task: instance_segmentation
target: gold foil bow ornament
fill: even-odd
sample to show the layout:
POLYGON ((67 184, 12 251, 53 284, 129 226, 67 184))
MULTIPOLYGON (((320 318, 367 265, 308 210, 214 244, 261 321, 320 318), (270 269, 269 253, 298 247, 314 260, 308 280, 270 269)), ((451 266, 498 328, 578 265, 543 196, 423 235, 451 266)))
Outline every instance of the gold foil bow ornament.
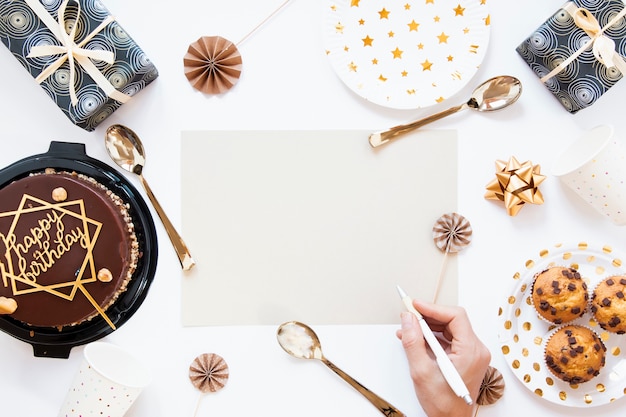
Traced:
POLYGON ((540 165, 533 165, 531 161, 527 161, 521 164, 513 155, 508 161, 496 160, 496 178, 489 183, 486 188, 485 198, 487 199, 503 201, 509 215, 514 217, 519 212, 525 203, 536 204, 543 204, 544 200, 538 186, 547 178, 540 174, 540 165))

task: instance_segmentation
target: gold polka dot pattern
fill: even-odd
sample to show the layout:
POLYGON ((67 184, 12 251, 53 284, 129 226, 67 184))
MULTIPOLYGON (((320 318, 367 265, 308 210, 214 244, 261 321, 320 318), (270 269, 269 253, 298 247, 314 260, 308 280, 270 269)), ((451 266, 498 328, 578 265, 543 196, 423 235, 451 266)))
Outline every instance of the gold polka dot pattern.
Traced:
POLYGON ((545 346, 550 334, 561 326, 548 323, 540 318, 531 303, 532 277, 538 272, 552 266, 563 265, 577 269, 590 289, 607 276, 624 274, 622 267, 623 261, 626 257, 609 245, 596 245, 585 242, 574 244, 558 243, 535 252, 536 256, 521 263, 522 268, 511 274, 513 290, 503 297, 498 309, 498 336, 505 361, 519 381, 528 389, 539 397, 554 403, 572 407, 587 408, 607 404, 626 395, 626 382, 611 377, 613 372, 626 372, 626 363, 622 347, 626 341, 626 336, 607 332, 601 328, 588 311, 573 323, 593 328, 607 348, 606 366, 602 372, 590 381, 578 384, 570 384, 552 376, 543 359, 545 346))

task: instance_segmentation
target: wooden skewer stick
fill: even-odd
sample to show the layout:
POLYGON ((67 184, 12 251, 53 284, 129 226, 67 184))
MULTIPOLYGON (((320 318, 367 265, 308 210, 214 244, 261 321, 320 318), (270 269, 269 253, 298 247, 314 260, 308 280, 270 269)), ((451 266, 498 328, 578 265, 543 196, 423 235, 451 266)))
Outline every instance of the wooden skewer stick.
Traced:
POLYGON ((433 227, 433 239, 435 244, 444 254, 444 256, 437 281, 433 301, 435 304, 438 298, 444 276, 445 268, 450 251, 455 253, 466 247, 471 241, 472 230, 469 221, 464 217, 457 213, 446 213, 438 219, 433 227))
POLYGON ((256 26, 249 32, 238 42, 234 45, 238 46, 242 43, 257 30, 270 19, 276 14, 285 6, 289 3, 290 0, 286 0, 276 9, 268 16, 256 26))
POLYGON ((97 311, 100 316, 108 323, 110 327, 115 331, 116 327, 110 319, 105 313, 100 306, 91 295, 83 286, 82 284, 78 286, 78 287, 97 311))
POLYGON ((445 271, 445 267, 447 262, 449 252, 450 242, 449 240, 448 242, 445 249, 444 256, 440 269, 436 285, 433 299, 433 303, 437 302, 438 297, 441 287, 445 271))

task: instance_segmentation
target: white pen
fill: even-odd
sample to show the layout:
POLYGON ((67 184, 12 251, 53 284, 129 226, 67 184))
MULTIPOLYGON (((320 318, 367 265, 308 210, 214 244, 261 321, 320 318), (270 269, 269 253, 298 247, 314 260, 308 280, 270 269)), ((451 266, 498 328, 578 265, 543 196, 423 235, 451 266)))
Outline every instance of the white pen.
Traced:
POLYGON ((455 394, 460 397, 469 405, 473 404, 469 391, 457 370, 452 363, 421 314, 415 308, 410 297, 397 285, 398 292, 402 300, 408 311, 414 314, 418 319, 424 338, 436 357, 436 361, 444 377, 455 394))

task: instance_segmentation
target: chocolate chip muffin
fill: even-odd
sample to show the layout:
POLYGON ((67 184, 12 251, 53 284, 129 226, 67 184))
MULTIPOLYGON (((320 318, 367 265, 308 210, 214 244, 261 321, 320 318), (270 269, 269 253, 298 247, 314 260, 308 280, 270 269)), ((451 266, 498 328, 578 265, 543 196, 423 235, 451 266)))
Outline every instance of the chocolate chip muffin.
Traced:
POLYGON ((552 334, 546 343, 544 359, 549 370, 558 378, 571 384, 577 384, 589 381, 599 375, 600 371, 605 364, 606 358, 606 347, 596 333, 587 327, 576 325, 567 325, 560 328, 552 334))
POLYGON ((546 269, 536 274, 533 281, 532 294, 532 300, 535 308, 539 315, 549 322, 556 324, 566 324, 582 316, 586 311, 589 297, 586 284, 579 273, 576 269, 559 266, 555 266, 546 269))
POLYGON ((610 332, 618 334, 626 334, 626 276, 611 276, 600 282, 595 288, 592 294, 590 308, 595 319, 602 328, 610 332))

